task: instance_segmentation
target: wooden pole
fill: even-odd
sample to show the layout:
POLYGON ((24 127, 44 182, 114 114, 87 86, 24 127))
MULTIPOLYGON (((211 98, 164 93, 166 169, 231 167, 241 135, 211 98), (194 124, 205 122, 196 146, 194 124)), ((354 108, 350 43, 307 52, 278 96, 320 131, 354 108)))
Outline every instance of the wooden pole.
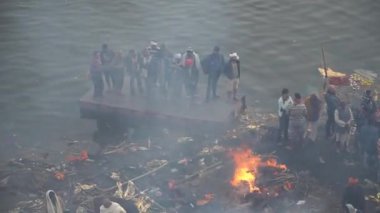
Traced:
POLYGON ((321 47, 322 56, 323 68, 324 68, 325 80, 323 86, 323 90, 326 90, 328 79, 327 66, 325 56, 323 45, 321 47))
MULTIPOLYGON (((156 168, 141 175, 131 179, 127 181, 122 183, 122 187, 123 187, 130 181, 135 181, 139 179, 155 172, 159 170, 169 164, 167 162, 162 165, 156 168)), ((103 193, 103 194, 111 192, 112 190, 116 190, 117 188, 117 186, 116 186, 105 189, 102 189, 97 187, 97 189, 103 193)), ((92 201, 94 197, 90 197, 90 198, 80 203, 79 206, 81 206, 92 201)), ((165 209, 166 208, 159 204, 151 198, 150 197, 148 198, 152 200, 153 204, 154 203, 158 206, 163 209, 165 209)))
MULTIPOLYGON (((162 165, 156 168, 141 175, 131 179, 122 183, 122 187, 123 187, 130 181, 134 182, 135 181, 155 172, 156 172, 161 169, 167 165, 168 165, 168 162, 167 162, 162 165)), ((113 190, 117 189, 117 186, 114 186, 106 189, 102 189, 102 190, 104 193, 109 192, 113 190)))

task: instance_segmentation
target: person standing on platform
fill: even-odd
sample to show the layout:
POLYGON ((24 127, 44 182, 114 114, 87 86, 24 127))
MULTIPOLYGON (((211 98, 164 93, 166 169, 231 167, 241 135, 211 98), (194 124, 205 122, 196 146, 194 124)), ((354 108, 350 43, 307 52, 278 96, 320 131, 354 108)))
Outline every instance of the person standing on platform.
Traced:
POLYGON ((339 101, 338 97, 336 95, 336 91, 334 86, 329 86, 326 92, 325 96, 325 100, 327 108, 327 119, 325 129, 326 127, 326 138, 330 138, 330 137, 334 136, 335 130, 335 124, 334 113, 338 105, 339 101))
POLYGON ((322 102, 318 97, 316 94, 312 94, 310 97, 305 100, 305 105, 307 109, 307 119, 308 123, 307 128, 307 138, 314 142, 316 141, 318 130, 318 124, 322 107, 322 102))
POLYGON ((178 99, 182 94, 183 87, 185 86, 185 78, 184 71, 181 66, 181 60, 182 56, 181 53, 178 53, 174 55, 173 61, 171 69, 172 69, 171 74, 172 75, 171 80, 171 86, 173 97, 173 99, 178 99))
POLYGON ((147 93, 148 97, 153 98, 156 94, 157 96, 157 92, 156 90, 159 82, 158 81, 158 77, 159 77, 162 66, 161 65, 161 61, 158 44, 154 42, 151 42, 151 45, 149 50, 150 52, 151 58, 148 67, 147 72, 148 70, 147 81, 147 93))
POLYGON ((366 90, 363 96, 362 95, 361 105, 361 109, 364 115, 365 120, 368 121, 373 118, 375 113, 377 109, 377 107, 375 101, 374 102, 371 90, 366 90))
POLYGON ((100 54, 101 60, 102 65, 105 77, 106 82, 108 89, 112 89, 112 72, 111 63, 113 59, 114 55, 113 51, 109 49, 107 44, 103 44, 102 47, 100 54))
POLYGON ((212 92, 212 98, 215 99, 218 97, 216 92, 217 88, 217 83, 220 76, 220 75, 224 69, 225 64, 224 63, 224 57, 220 52, 220 48, 217 46, 215 46, 212 53, 205 58, 202 62, 202 66, 203 70, 208 77, 208 81, 206 95, 206 102, 210 100, 211 90, 212 92))
POLYGON ((184 70, 186 78, 187 87, 188 95, 191 97, 192 101, 195 97, 197 90, 197 86, 199 79, 199 73, 202 69, 200 64, 200 60, 198 55, 193 49, 189 47, 186 51, 186 52, 182 57, 181 63, 182 67, 184 70))
POLYGON ((348 151, 349 147, 349 143, 350 135, 349 137, 350 132, 350 128, 353 121, 353 115, 351 110, 347 103, 344 101, 340 101, 340 103, 338 107, 335 111, 334 113, 334 117, 336 125, 336 134, 337 152, 344 151, 348 151))
POLYGON ((112 61, 111 66, 112 64, 112 69, 111 73, 112 73, 111 77, 114 88, 115 91, 119 94, 123 93, 122 92, 123 85, 124 81, 124 71, 123 58, 123 54, 121 50, 116 53, 114 58, 112 61))
POLYGON ((307 139, 310 141, 307 144, 309 148, 310 154, 313 158, 318 158, 320 163, 324 164, 325 162, 320 153, 317 146, 316 147, 316 142, 318 130, 320 115, 322 107, 322 102, 318 97, 316 94, 312 94, 312 95, 305 99, 305 104, 307 111, 307 129, 305 133, 306 134, 305 139, 307 139))
POLYGON ((93 56, 90 68, 90 77, 93 83, 94 87, 94 92, 93 97, 95 98, 102 97, 104 88, 103 77, 102 69, 102 65, 100 55, 101 54, 97 51, 96 50, 93 54, 93 56))
POLYGON ((278 100, 278 106, 279 126, 279 131, 277 141, 279 143, 281 143, 282 136, 284 141, 284 142, 288 142, 288 137, 289 117, 289 108, 293 105, 293 101, 291 97, 289 95, 289 91, 286 87, 282 90, 282 94, 281 96, 278 100))
POLYGON ((225 71, 226 75, 229 80, 229 84, 227 92, 228 100, 230 100, 232 96, 232 100, 234 101, 238 101, 237 94, 237 90, 239 85, 240 77, 240 62, 238 54, 235 52, 236 53, 231 53, 229 56, 229 60, 227 64, 226 63, 225 71))
POLYGON ((160 72, 158 80, 159 85, 162 95, 163 95, 167 98, 171 76, 171 66, 170 68, 172 56, 171 54, 166 47, 166 45, 165 44, 161 44, 158 53, 161 61, 160 65, 160 72))
POLYGON ((378 161, 378 156, 377 143, 379 139, 379 135, 378 130, 375 125, 373 119, 370 119, 366 125, 362 126, 359 136, 361 151, 362 151, 363 159, 364 166, 368 169, 369 176, 376 177, 377 175, 377 171, 379 166, 378 161))
POLYGON ((137 85, 139 93, 141 94, 143 93, 142 78, 142 64, 143 64, 141 56, 137 54, 137 52, 133 49, 131 49, 125 61, 126 69, 130 76, 130 92, 133 97, 135 94, 135 84, 137 81, 137 85))
POLYGON ((151 56, 149 52, 148 48, 144 48, 141 55, 141 75, 142 83, 144 84, 143 88, 147 89, 148 81, 147 79, 148 75, 148 68, 151 58, 151 56))
POLYGON ((287 148, 298 148, 302 146, 303 144, 303 138, 305 134, 305 132, 307 121, 306 123, 307 112, 305 104, 302 101, 301 95, 299 93, 295 93, 294 98, 294 103, 293 105, 289 107, 288 111, 289 117, 289 127, 290 139, 292 146, 287 148))

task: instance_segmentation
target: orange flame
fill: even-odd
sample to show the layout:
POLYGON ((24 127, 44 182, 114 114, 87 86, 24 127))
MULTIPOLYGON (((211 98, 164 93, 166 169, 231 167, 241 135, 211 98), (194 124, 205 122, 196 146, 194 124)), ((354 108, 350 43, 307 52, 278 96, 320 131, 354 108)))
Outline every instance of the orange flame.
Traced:
POLYGON ((238 149, 230 151, 230 154, 234 161, 235 167, 234 175, 230 183, 232 186, 237 187, 241 186, 241 184, 248 184, 249 188, 249 192, 261 192, 260 188, 256 185, 256 181, 258 177, 260 167, 266 167, 275 168, 281 170, 285 170, 287 169, 286 165, 282 164, 278 164, 276 159, 272 158, 265 160, 262 159, 260 155, 254 155, 250 149, 238 149))
POLYGON ((272 158, 267 160, 266 160, 264 164, 265 168, 266 167, 276 168, 282 170, 287 170, 287 169, 286 165, 282 164, 278 164, 276 159, 272 158))
POLYGON ((257 191, 260 189, 259 188, 255 186, 255 183, 257 171, 260 161, 261 160, 259 156, 255 156, 253 155, 251 150, 249 149, 245 149, 243 150, 235 150, 230 153, 231 154, 235 164, 235 170, 234 175, 231 181, 230 180, 231 185, 237 187, 241 184, 245 182, 249 185, 249 191, 252 192, 257 191))

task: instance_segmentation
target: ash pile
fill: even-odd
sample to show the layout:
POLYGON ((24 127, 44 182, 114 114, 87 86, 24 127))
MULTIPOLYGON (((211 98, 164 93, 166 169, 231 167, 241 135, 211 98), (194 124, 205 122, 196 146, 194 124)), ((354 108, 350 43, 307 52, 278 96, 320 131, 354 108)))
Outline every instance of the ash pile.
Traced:
POLYGON ((46 210, 46 192, 53 189, 61 199, 63 208, 70 212, 98 212, 100 199, 107 197, 121 204, 129 212, 253 212, 305 212, 323 212, 325 208, 333 209, 337 206, 325 206, 326 198, 339 207, 339 202, 332 201, 335 194, 320 186, 308 173, 302 172, 298 173, 291 170, 276 157, 276 153, 257 153, 265 138, 271 138, 272 133, 270 124, 273 119, 271 115, 256 114, 254 119, 246 114, 237 120, 235 127, 223 133, 214 135, 202 134, 185 135, 180 132, 167 129, 158 129, 154 137, 139 137, 129 133, 114 145, 98 146, 91 142, 81 141, 69 142, 63 161, 55 164, 48 163, 50 158, 34 150, 32 156, 12 160, 1 169, 1 194, 18 198, 10 212, 41 212, 46 210))

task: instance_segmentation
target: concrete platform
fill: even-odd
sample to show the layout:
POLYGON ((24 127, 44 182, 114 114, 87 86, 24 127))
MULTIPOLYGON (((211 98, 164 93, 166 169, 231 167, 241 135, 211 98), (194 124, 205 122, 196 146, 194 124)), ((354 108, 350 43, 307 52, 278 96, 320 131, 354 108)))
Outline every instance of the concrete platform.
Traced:
MULTIPOLYGON (((214 125, 223 126, 227 125, 230 114, 236 107, 236 103, 227 103, 226 98, 221 98, 205 103, 204 95, 199 95, 193 102, 183 94, 174 100, 167 99, 161 93, 160 95, 157 88, 157 94, 151 99, 142 94, 138 94, 131 96, 129 92, 128 78, 126 78, 124 88, 121 95, 111 91, 105 91, 104 96, 100 98, 93 98, 93 90, 89 91, 79 100, 81 117, 84 118, 100 120, 125 120, 129 123, 150 123, 159 124, 160 122, 189 127, 195 127, 199 125, 216 126, 214 125)), ((206 85, 200 84, 198 87, 198 94, 205 94, 206 89, 206 85)), ((224 95, 226 91, 224 87, 219 86, 219 92, 224 95)))

